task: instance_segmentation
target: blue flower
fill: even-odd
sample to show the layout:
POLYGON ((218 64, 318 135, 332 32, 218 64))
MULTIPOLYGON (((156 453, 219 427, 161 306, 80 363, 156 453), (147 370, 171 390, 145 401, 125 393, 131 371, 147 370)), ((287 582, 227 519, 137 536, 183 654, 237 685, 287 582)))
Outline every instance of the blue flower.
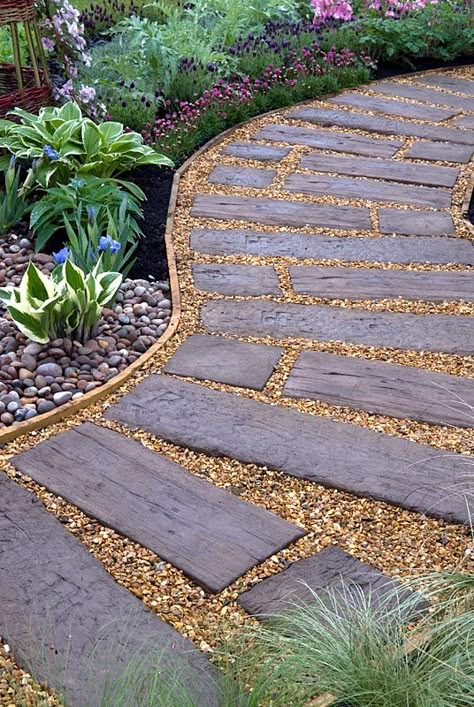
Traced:
POLYGON ((59 154, 55 149, 51 147, 52 146, 48 144, 44 146, 43 151, 43 155, 52 161, 55 161, 59 159, 59 154))
POLYGON ((111 236, 107 235, 103 236, 99 239, 99 250, 104 251, 109 250, 111 254, 117 253, 121 248, 121 243, 115 240, 111 236))
POLYGON ((57 265, 58 264, 64 264, 66 261, 70 256, 70 250, 67 246, 63 248, 57 252, 52 254, 53 258, 57 265))

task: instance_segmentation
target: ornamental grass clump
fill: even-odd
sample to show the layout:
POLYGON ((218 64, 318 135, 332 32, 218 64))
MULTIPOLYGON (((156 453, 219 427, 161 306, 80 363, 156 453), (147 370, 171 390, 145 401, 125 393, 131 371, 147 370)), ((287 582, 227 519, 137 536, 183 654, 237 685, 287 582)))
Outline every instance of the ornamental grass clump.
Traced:
POLYGON ((43 344, 58 338, 68 337, 84 343, 93 336, 103 308, 112 302, 122 282, 122 275, 117 272, 103 272, 100 260, 92 271, 88 275, 66 258, 62 266, 56 269, 51 277, 45 276, 31 261, 19 287, 0 288, 0 299, 4 301, 8 312, 20 331, 31 340, 43 344))

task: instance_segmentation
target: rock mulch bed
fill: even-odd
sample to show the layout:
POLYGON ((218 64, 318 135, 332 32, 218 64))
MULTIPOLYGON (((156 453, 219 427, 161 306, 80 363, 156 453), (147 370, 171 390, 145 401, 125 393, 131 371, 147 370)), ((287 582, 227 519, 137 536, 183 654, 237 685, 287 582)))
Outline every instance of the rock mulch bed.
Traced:
MULTIPOLYGON (((126 279, 120 288, 114 306, 104 309, 95 337, 83 343, 66 338, 57 339, 45 345, 29 341, 17 328, 0 302, 0 429, 30 419, 81 397, 86 393, 99 387, 121 372, 154 344, 167 329, 171 315, 168 281, 143 280, 126 279)), ((31 241, 27 238, 12 235, 0 241, 0 285, 19 285, 30 259, 45 273, 50 273, 54 267, 52 256, 42 253, 34 253, 31 241)))

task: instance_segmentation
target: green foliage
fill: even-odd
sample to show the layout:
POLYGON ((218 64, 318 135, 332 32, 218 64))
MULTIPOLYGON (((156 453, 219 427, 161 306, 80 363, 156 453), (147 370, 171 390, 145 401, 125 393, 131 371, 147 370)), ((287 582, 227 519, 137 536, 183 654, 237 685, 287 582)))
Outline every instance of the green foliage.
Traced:
MULTIPOLYGON (((4 25, 0 27, 0 63, 14 63, 13 47, 12 44, 10 27, 4 25)), ((20 54, 23 61, 28 55, 28 50, 26 36, 24 28, 22 24, 18 24, 18 36, 19 40, 20 54)))
POLYGON ((36 160, 36 178, 41 187, 46 188, 51 185, 66 184, 76 175, 89 174, 100 177, 111 177, 139 166, 150 164, 173 166, 169 160, 144 144, 141 136, 133 132, 126 132, 122 124, 115 122, 105 122, 97 125, 89 118, 83 116, 79 107, 71 101, 60 107, 41 108, 39 116, 17 108, 11 113, 22 120, 20 124, 5 120, 0 122, 0 147, 5 148, 17 158, 28 161, 36 160))
POLYGON ((4 190, 0 192, 0 234, 4 234, 21 220, 27 211, 28 205, 27 198, 20 187, 20 167, 16 167, 15 158, 12 157, 7 168, 4 173, 4 190))
POLYGON ((143 216, 139 204, 145 197, 142 191, 134 185, 126 182, 119 183, 113 179, 107 179, 91 176, 73 178, 70 183, 48 188, 45 193, 35 204, 31 211, 30 227, 36 235, 35 246, 37 251, 41 250, 52 236, 60 229, 65 228, 67 222, 80 218, 79 225, 86 229, 88 220, 87 206, 94 209, 96 225, 101 234, 111 233, 116 219, 123 213, 121 230, 128 230, 127 241, 134 242, 143 234, 137 221, 143 216), (130 188, 132 192, 122 188, 120 184, 130 188))
POLYGON ((369 14, 363 16, 355 22, 330 31, 324 37, 322 43, 323 47, 335 46, 339 48, 348 46, 358 51, 367 51, 375 61, 382 63, 414 65, 415 60, 428 58, 449 61, 461 55, 470 56, 474 55, 474 20, 467 9, 455 9, 449 2, 442 2, 436 5, 428 5, 422 10, 411 13, 401 19, 386 18, 369 14))
POLYGON ((105 232, 102 227, 102 222, 97 221, 95 209, 91 206, 86 210, 87 222, 84 227, 84 210, 81 205, 72 219, 65 217, 65 225, 68 241, 66 247, 70 259, 86 273, 91 272, 98 268, 104 271, 116 271, 126 276, 134 263, 132 256, 138 244, 126 201, 122 201, 119 206, 109 210, 105 232))
POLYGON ((93 333, 101 314, 103 307, 112 301, 122 281, 122 276, 116 272, 102 272, 99 265, 88 275, 67 259, 61 269, 52 277, 45 276, 34 264, 30 263, 19 287, 0 288, 0 297, 5 303, 12 319, 23 334, 32 340, 41 343, 67 336, 82 341, 89 339, 93 333))

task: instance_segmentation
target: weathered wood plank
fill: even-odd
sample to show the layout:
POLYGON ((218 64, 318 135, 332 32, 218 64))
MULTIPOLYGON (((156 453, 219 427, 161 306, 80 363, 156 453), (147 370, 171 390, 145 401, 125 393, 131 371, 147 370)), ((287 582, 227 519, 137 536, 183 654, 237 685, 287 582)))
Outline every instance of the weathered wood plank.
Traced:
POLYGON ((288 474, 365 497, 374 498, 406 508, 456 521, 469 523, 470 517, 464 496, 469 486, 466 475, 465 456, 453 454, 440 454, 440 450, 359 427, 252 400, 245 397, 210 389, 201 385, 156 375, 146 379, 107 411, 106 416, 129 426, 143 429, 181 446, 199 450, 214 456, 222 456, 279 470, 288 474))
POLYGON ((304 294, 325 298, 364 300, 390 299, 401 298, 405 300, 420 300, 438 302, 457 300, 474 301, 474 271, 459 272, 435 271, 412 271, 316 266, 299 266, 289 266, 289 271, 294 291, 298 294, 304 294))
POLYGON ((467 379, 417 368, 320 352, 304 351, 300 355, 284 387, 284 395, 291 397, 314 399, 369 412, 405 419, 412 419, 439 425, 454 425, 460 427, 474 427, 474 380, 467 379))
POLYGON ((434 75, 417 76, 415 80, 419 83, 430 86, 441 88, 447 90, 465 94, 470 96, 474 96, 474 80, 461 79, 457 77, 444 74, 438 74, 434 75))
POLYGON ((369 177, 405 183, 441 187, 451 187, 455 185, 459 170, 454 168, 419 164, 398 160, 385 160, 377 158, 361 158, 340 156, 315 152, 304 156, 299 164, 303 168, 323 172, 328 172, 353 176, 369 177))
POLYGON ((203 655, 189 641, 147 609, 137 598, 117 583, 79 541, 75 539, 53 515, 47 512, 37 498, 2 474, 0 478, 0 633, 10 644, 20 664, 39 680, 44 681, 78 707, 97 707, 104 704, 101 691, 108 681, 112 682, 133 661, 155 670, 159 653, 163 652, 159 668, 163 678, 171 683, 178 673, 201 707, 217 706, 216 671, 203 655))
POLYGON ((470 355, 474 353, 474 317, 432 314, 425 315, 408 313, 374 312, 323 305, 310 305, 272 302, 268 301, 239 301, 219 300, 206 302, 202 309, 202 323, 209 332, 241 335, 270 336, 277 339, 293 337, 321 341, 340 341, 377 347, 419 351, 427 350, 470 355))
POLYGON ((387 98, 383 98, 372 95, 366 95, 352 91, 343 93, 327 100, 331 104, 347 106, 404 118, 422 120, 432 122, 437 122, 449 119, 456 115, 460 111, 450 110, 445 108, 407 103, 387 98))
POLYGON ((455 236, 455 227, 451 216, 448 212, 432 211, 426 211, 410 209, 408 210, 385 208, 379 208, 379 223, 381 234, 393 234, 423 236, 455 236))
POLYGON ((277 171, 268 169, 261 169, 250 167, 237 167, 233 165, 218 165, 213 169, 208 178, 209 183, 251 188, 263 188, 268 187, 276 176, 277 171))
POLYGON ((342 198, 353 199, 359 199, 376 202, 385 202, 403 204, 441 209, 450 208, 452 197, 450 190, 414 185, 408 185, 371 179, 354 179, 347 177, 338 177, 330 175, 320 175, 304 173, 291 173, 285 182, 284 187, 287 191, 315 195, 329 195, 342 198))
POLYGON ((417 141, 409 150, 406 154, 406 157, 426 160, 430 161, 444 161, 454 163, 468 163, 474 153, 474 146, 468 145, 463 145, 448 143, 425 141, 417 141))
POLYGON ((276 161, 280 161, 289 154, 291 148, 288 147, 274 146, 263 144, 256 144, 249 142, 235 142, 223 148, 223 154, 241 159, 245 159, 265 162, 276 161))
MULTIPOLYGON (((457 126, 462 127, 470 129, 474 129, 474 115, 472 114, 457 119, 452 123, 456 125, 457 126)), ((474 111, 474 107, 473 105, 473 109, 474 111)))
POLYGON ((191 236, 191 248, 197 252, 216 255, 246 254, 273 257, 288 257, 339 260, 349 262, 369 261, 405 264, 412 263, 421 263, 444 264, 452 262, 468 265, 474 264, 474 246, 470 240, 433 237, 418 237, 396 236, 373 238, 352 237, 348 236, 338 237, 322 235, 310 235, 292 232, 264 232, 236 229, 223 230, 215 229, 193 229, 191 236))
POLYGON ((281 294, 278 277, 273 266, 256 266, 235 264, 194 264, 192 268, 195 286, 199 289, 204 291, 230 295, 248 295, 281 294))
POLYGON ((306 121, 324 126, 335 126, 358 129, 384 134, 426 138, 436 141, 444 141, 470 145, 474 145, 474 131, 462 130, 454 128, 424 124, 385 118, 342 110, 307 107, 302 107, 291 110, 287 115, 288 118, 306 121))
POLYGON ((254 139, 282 142, 292 145, 302 145, 339 152, 344 152, 375 157, 392 157, 403 144, 401 141, 378 139, 371 137, 313 128, 304 128, 299 126, 282 124, 270 124, 262 128, 254 135, 254 139))
POLYGON ((326 593, 332 591, 335 601, 345 599, 347 603, 356 608, 362 600, 369 602, 372 610, 382 609, 385 614, 399 605, 407 609, 409 614, 423 609, 426 605, 418 595, 412 594, 399 583, 371 566, 360 561, 335 545, 327 547, 310 557, 293 563, 281 573, 266 578, 256 584, 249 590, 240 595, 237 601, 248 613, 261 619, 279 615, 296 605, 309 605, 314 599, 314 593, 324 600, 326 593))
POLYGON ((457 108, 464 111, 468 111, 472 110, 472 102, 470 98, 437 91, 433 89, 403 82, 385 81, 366 87, 375 93, 407 98, 421 102, 457 108))
POLYGON ((198 194, 195 198, 192 209, 192 216, 199 218, 226 220, 240 220, 271 225, 294 226, 306 226, 326 228, 370 230, 371 226, 369 209, 347 206, 333 206, 276 199, 235 196, 198 194))
POLYGON ((276 346, 255 344, 216 336, 194 334, 188 338, 166 364, 162 370, 166 373, 180 375, 202 380, 208 380, 258 390, 262 390, 272 374, 281 354, 284 350, 276 346))
POLYGON ((210 592, 219 592, 252 567, 304 534, 303 530, 262 509, 240 499, 189 473, 182 467, 125 436, 88 422, 58 435, 14 457, 12 461, 16 468, 116 531, 149 548, 180 569, 210 592))

